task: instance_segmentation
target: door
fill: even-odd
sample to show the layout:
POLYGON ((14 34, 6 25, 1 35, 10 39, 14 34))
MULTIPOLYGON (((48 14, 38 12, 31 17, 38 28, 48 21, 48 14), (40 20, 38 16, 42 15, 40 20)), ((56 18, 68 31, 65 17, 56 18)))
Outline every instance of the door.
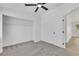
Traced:
POLYGON ((42 40, 46 42, 50 43, 59 47, 65 48, 65 21, 64 17, 60 17, 56 18, 53 18, 52 20, 52 18, 48 20, 43 20, 42 23, 42 40))

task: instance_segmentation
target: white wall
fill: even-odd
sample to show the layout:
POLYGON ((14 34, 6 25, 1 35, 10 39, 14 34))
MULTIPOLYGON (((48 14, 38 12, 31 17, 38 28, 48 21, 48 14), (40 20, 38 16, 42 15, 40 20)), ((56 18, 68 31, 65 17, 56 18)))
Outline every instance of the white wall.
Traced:
POLYGON ((55 25, 52 23, 55 23, 54 20, 59 19, 61 20, 63 17, 64 16, 70 12, 74 9, 78 7, 79 7, 79 4, 65 4, 61 6, 54 9, 55 10, 50 11, 47 13, 42 15, 42 27, 43 25, 42 30, 42 40, 47 41, 50 43, 51 41, 51 43, 59 46, 59 45, 61 46, 59 47, 64 47, 62 44, 58 44, 60 43, 63 42, 65 43, 65 39, 64 38, 61 42, 59 39, 58 37, 58 39, 57 41, 56 39, 54 43, 54 40, 51 40, 54 38, 50 37, 48 36, 50 36, 49 33, 58 29, 54 29, 55 25), (58 43, 56 43, 56 41, 59 42, 59 43, 58 43))
POLYGON ((34 29, 34 35, 33 33, 34 39, 33 37, 34 42, 37 42, 41 40, 41 16, 39 16, 38 19, 35 20, 34 23, 33 29, 34 27, 33 31, 34 29))
POLYGON ((68 14, 66 17, 66 36, 67 34, 66 39, 67 44, 68 43, 72 36, 72 26, 71 28, 72 24, 71 26, 72 22, 71 24, 72 19, 71 18, 71 14, 68 14))
POLYGON ((27 20, 17 18, 9 16, 3 16, 3 46, 7 46, 19 43, 26 42, 32 40, 33 40, 33 22, 32 21, 27 19, 27 20))

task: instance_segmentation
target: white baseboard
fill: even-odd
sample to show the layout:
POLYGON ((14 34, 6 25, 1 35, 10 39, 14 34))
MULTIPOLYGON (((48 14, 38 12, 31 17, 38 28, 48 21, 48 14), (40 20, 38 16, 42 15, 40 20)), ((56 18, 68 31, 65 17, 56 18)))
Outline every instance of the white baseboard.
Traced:
POLYGON ((32 40, 28 40, 24 41, 21 41, 17 42, 7 43, 3 43, 3 47, 12 46, 13 45, 20 44, 25 42, 34 41, 32 40))
POLYGON ((0 49, 0 53, 4 52, 3 51, 3 47, 1 48, 0 49))

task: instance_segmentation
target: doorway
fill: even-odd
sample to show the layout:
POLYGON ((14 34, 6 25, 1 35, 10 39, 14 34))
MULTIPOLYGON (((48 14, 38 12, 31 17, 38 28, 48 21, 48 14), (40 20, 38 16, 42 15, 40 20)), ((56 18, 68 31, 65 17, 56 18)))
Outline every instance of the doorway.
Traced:
POLYGON ((67 28, 66 26, 67 34, 66 47, 66 48, 79 54, 79 8, 77 8, 77 9, 73 11, 67 15, 66 14, 67 25, 66 23, 67 28))

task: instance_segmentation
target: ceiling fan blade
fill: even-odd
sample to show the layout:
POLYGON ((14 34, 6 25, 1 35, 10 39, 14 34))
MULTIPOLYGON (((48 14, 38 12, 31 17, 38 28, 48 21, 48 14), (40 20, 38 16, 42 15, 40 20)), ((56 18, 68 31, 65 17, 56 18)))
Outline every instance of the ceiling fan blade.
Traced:
POLYGON ((43 6, 40 7, 46 10, 47 10, 49 9, 43 6))
POLYGON ((42 3, 43 5, 47 3, 42 3))
POLYGON ((37 6, 37 4, 25 4, 25 6, 37 6))
POLYGON ((35 11, 36 13, 38 11, 39 7, 37 7, 35 11))
POLYGON ((39 3, 37 4, 42 4, 43 5, 47 3, 39 3))

